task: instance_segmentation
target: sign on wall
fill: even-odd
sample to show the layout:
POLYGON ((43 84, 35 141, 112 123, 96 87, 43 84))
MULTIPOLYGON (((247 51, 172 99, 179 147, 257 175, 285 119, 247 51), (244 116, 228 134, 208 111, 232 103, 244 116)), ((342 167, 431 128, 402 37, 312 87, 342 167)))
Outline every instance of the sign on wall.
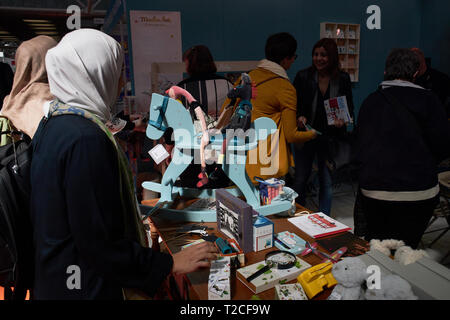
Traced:
MULTIPOLYGON (((180 12, 152 11, 142 11, 130 10, 130 15, 129 19, 132 43, 133 68, 136 111, 141 112, 148 112, 152 92, 151 88, 152 86, 150 74, 151 72, 151 64, 154 62, 181 62, 182 56, 181 29, 180 12)), ((182 80, 182 74, 177 74, 173 75, 167 74, 162 74, 158 79, 158 93, 162 93, 166 89, 182 80)))

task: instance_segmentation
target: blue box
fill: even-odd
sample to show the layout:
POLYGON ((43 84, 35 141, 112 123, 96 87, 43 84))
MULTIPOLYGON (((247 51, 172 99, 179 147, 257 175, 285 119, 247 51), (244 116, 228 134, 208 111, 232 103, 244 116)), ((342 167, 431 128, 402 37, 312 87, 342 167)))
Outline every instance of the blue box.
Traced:
POLYGON ((274 247, 273 246, 274 223, 267 218, 263 216, 258 215, 258 216, 254 218, 253 225, 253 248, 255 252, 256 252, 274 247))

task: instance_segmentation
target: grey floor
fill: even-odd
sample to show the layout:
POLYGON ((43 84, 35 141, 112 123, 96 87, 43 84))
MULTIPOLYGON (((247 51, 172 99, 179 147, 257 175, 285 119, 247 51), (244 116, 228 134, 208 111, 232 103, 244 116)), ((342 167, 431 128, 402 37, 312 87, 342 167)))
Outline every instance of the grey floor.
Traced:
MULTIPOLYGON (((450 231, 446 232, 443 236, 430 247, 430 245, 443 231, 433 232, 429 232, 432 231, 448 227, 446 219, 441 217, 434 221, 424 234, 419 248, 425 250, 431 259, 435 260, 450 268, 450 257, 446 256, 449 252, 450 248, 450 231)), ((333 195, 331 215, 333 218, 349 226, 353 229, 354 225, 353 216, 353 210, 355 198, 355 194, 354 193, 355 187, 350 184, 344 183, 333 188, 333 195)), ((312 195, 307 199, 306 206, 313 210, 317 210, 318 198, 312 195)))

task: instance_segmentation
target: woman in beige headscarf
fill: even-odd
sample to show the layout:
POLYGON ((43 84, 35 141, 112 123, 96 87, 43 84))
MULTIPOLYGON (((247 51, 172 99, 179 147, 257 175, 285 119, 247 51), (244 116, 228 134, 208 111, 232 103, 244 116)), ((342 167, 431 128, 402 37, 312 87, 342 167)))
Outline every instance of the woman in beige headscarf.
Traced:
POLYGON ((49 89, 45 64, 45 57, 48 50, 56 46, 57 42, 48 36, 38 36, 22 43, 17 50, 15 58, 16 62, 16 70, 12 89, 10 95, 6 96, 3 103, 1 114, 9 119, 16 128, 24 132, 32 138, 33 137, 41 119, 44 115, 43 106, 45 102, 54 99, 49 89))

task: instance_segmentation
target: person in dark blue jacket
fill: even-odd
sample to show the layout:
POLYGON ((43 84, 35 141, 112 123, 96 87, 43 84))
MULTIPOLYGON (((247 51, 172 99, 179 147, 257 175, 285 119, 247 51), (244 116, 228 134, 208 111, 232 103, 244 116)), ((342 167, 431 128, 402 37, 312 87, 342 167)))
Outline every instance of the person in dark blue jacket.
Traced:
POLYGON ((387 58, 385 68, 385 79, 378 90, 367 97, 363 103, 359 112, 356 130, 357 141, 356 146, 356 155, 361 167, 359 176, 362 210, 367 221, 366 240, 377 239, 393 239, 402 240, 413 248, 417 247, 437 204, 439 192, 437 165, 440 161, 450 156, 450 127, 441 103, 434 93, 414 84, 420 65, 417 55, 408 49, 394 49, 387 58))

